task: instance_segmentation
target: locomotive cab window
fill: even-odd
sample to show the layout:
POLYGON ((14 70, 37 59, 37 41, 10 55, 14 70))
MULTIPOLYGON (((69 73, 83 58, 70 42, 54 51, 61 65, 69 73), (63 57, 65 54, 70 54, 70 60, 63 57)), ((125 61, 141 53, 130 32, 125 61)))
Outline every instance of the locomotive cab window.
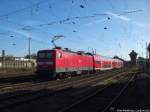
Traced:
POLYGON ((46 54, 46 58, 52 59, 53 57, 53 53, 51 52, 47 53, 46 54))
POLYGON ((45 53, 38 53, 38 58, 45 58, 45 53))
POLYGON ((38 54, 38 58, 45 58, 52 59, 53 57, 53 53, 51 52, 39 52, 38 54))

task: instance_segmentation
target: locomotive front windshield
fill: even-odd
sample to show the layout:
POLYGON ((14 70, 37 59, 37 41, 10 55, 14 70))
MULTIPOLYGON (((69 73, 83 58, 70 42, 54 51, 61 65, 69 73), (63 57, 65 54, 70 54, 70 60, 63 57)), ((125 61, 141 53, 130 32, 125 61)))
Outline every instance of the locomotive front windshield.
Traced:
POLYGON ((38 58, 42 58, 42 59, 46 58, 47 59, 53 59, 53 52, 39 52, 38 54, 38 58))

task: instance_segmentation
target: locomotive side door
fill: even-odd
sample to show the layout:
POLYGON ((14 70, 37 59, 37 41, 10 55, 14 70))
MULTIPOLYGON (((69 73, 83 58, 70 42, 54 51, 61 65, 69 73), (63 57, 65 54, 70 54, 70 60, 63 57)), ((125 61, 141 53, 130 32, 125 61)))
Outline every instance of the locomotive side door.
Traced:
POLYGON ((69 71, 69 67, 68 69, 69 65, 68 66, 69 62, 68 64, 68 58, 69 58, 68 54, 69 53, 65 54, 64 65, 65 63, 65 72, 68 72, 69 71))

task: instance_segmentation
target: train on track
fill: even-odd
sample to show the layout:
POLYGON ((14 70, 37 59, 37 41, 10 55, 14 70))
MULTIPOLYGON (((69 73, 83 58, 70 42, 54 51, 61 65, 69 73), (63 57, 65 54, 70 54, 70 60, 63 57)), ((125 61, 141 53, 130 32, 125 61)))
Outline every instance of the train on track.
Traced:
POLYGON ((44 76, 48 73, 50 77, 54 78, 59 77, 66 77, 70 75, 74 75, 87 73, 91 73, 98 72, 103 70, 107 70, 116 68, 120 68, 123 67, 123 63, 121 60, 108 58, 96 54, 90 53, 85 53, 81 51, 76 52, 72 51, 67 48, 65 49, 60 48, 62 47, 56 47, 56 48, 49 50, 42 50, 38 51, 37 56, 37 68, 36 73, 40 76, 44 76))

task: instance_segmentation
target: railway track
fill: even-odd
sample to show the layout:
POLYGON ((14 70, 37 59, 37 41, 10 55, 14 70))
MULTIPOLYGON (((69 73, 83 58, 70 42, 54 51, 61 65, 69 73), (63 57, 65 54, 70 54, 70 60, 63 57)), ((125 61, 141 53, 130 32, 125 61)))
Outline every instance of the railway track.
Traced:
POLYGON ((62 108, 59 112, 106 112, 113 111, 114 108, 110 106, 115 103, 115 102, 124 92, 129 86, 130 85, 132 81, 136 79, 135 75, 133 75, 133 76, 129 78, 127 83, 121 84, 115 86, 109 85, 105 86, 102 88, 98 89, 94 92, 91 94, 87 96, 85 96, 81 99, 78 100, 70 105, 66 106, 66 108, 62 108), (109 92, 108 90, 109 88, 109 92))
POLYGON ((148 74, 143 73, 139 73, 135 78, 134 83, 131 83, 129 88, 127 88, 123 94, 113 103, 112 103, 111 107, 113 107, 114 111, 120 111, 124 109, 125 110, 142 111, 149 111, 150 105, 150 97, 149 95, 150 91, 149 87, 150 83, 150 78, 148 74))
MULTIPOLYGON (((58 83, 63 83, 69 81, 73 82, 74 81, 81 79, 83 79, 83 82, 85 78, 93 78, 97 77, 97 74, 94 74, 94 76, 90 75, 78 76, 68 79, 54 80, 40 81, 36 80, 38 81, 28 82, 26 82, 14 84, 8 83, 10 84, 4 84, 0 85, 0 91, 1 95, 3 93, 13 92, 19 90, 23 90, 33 88, 37 86, 40 88, 41 85, 43 88, 43 85, 49 85, 53 86, 54 85, 58 85, 58 83)), ((114 71, 111 73, 112 72, 108 72, 101 74, 100 75, 102 76, 110 73, 113 74, 119 73, 121 71, 116 70, 118 71, 114 71)))
MULTIPOLYGON (((17 105, 23 104, 27 102, 33 101, 40 98, 53 95, 54 91, 62 90, 67 88, 71 88, 81 86, 95 83, 101 80, 103 80, 113 76, 114 78, 114 74, 117 74, 115 73, 106 75, 98 75, 91 77, 81 79, 77 80, 66 81, 66 79, 64 82, 60 80, 61 81, 57 81, 60 83, 56 83, 52 85, 50 82, 49 84, 47 83, 43 85, 41 83, 39 86, 35 85, 34 88, 32 85, 32 91, 25 91, 22 93, 16 94, 14 95, 10 94, 6 95, 8 96, 0 97, 1 104, 0 105, 0 109, 6 109, 10 107, 19 106, 17 105), (51 93, 46 91, 47 89, 52 91, 51 93), (37 92, 36 88, 36 86, 39 90, 37 92)), ((118 75, 124 74, 122 73, 118 75)), ((22 90, 24 90, 23 88, 22 90)), ((116 76, 117 78, 117 75, 116 76)))
POLYGON ((48 84, 51 85, 49 84, 53 85, 54 83, 54 85, 58 83, 59 82, 66 82, 67 80, 74 81, 72 80, 77 80, 79 78, 83 78, 81 77, 75 77, 71 79, 62 79, 61 81, 59 80, 55 80, 51 81, 51 80, 44 81, 30 82, 32 83, 28 82, 13 84, 6 84, 0 85, 0 91, 1 93, 8 92, 12 92, 18 90, 22 90, 22 88, 27 89, 31 88, 35 86, 46 85, 48 84))

